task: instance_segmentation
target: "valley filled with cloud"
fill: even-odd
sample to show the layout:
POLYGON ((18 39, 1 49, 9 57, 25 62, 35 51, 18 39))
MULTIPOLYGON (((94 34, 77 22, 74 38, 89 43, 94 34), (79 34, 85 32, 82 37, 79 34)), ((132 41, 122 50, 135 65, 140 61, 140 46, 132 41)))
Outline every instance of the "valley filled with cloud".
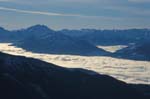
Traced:
MULTIPOLYGON (((90 56, 92 57, 87 56, 69 55, 60 55, 44 54, 34 53, 26 51, 20 48, 17 48, 13 46, 12 47, 10 43, 1 43, 0 46, 0 51, 11 54, 15 55, 19 55, 28 57, 32 57, 38 59, 51 63, 59 65, 63 67, 72 68, 82 68, 90 70, 93 70, 99 73, 104 74, 110 75, 120 80, 122 80, 128 83, 146 84, 150 84, 150 76, 149 78, 150 72, 150 66, 149 68, 150 62, 148 61, 138 61, 125 59, 121 59, 109 57, 103 56, 90 56)), ((105 49, 111 51, 111 48, 113 52, 114 51, 121 48, 121 46, 111 46, 106 48, 107 47, 102 47, 105 49)))

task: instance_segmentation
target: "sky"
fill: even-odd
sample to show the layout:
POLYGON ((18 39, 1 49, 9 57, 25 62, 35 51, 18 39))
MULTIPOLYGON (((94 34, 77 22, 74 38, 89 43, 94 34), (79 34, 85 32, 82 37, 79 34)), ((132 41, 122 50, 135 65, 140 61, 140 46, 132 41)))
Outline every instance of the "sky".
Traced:
POLYGON ((149 28, 150 26, 150 18, 149 20, 150 14, 150 0, 0 0, 0 27, 3 27, 9 29, 16 29, 25 28, 33 25, 40 24, 46 25, 51 28, 56 30, 63 29, 77 29, 86 28, 107 29, 117 29, 138 28, 149 28))

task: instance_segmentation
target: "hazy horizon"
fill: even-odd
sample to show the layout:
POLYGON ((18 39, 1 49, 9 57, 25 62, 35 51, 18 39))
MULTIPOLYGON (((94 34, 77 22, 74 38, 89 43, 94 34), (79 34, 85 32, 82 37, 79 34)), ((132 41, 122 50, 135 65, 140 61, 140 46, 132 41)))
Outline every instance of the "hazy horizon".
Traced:
POLYGON ((93 30, 91 29, 98 30, 126 30, 139 29, 148 29, 149 31, 150 28, 143 28, 145 27, 141 28, 136 27, 130 28, 89 28, 91 27, 87 28, 82 27, 84 28, 57 28, 59 29, 53 28, 44 24, 32 24, 34 25, 24 26, 16 28, 9 28, 4 26, 0 26, 0 27, 5 29, 6 30, 10 31, 14 31, 18 30, 27 29, 34 26, 38 25, 45 26, 52 30, 56 31, 67 30, 81 30, 88 29, 91 30, 89 29, 93 30))

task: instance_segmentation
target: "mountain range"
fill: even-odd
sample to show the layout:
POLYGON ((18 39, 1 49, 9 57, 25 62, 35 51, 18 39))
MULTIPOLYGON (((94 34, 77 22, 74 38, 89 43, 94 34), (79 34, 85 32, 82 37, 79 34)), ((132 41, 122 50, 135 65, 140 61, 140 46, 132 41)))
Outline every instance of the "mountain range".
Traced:
POLYGON ((36 25, 28 28, 14 31, 9 31, 3 28, 0 28, 0 42, 5 42, 14 43, 11 45, 14 45, 18 47, 20 47, 28 51, 36 52, 37 53, 58 54, 76 55, 97 56, 107 56, 124 58, 133 59, 148 60, 150 59, 146 57, 150 57, 148 48, 149 48, 149 43, 150 43, 149 39, 150 35, 150 30, 148 29, 136 29, 116 30, 103 30, 89 29, 73 30, 69 30, 65 29, 63 30, 55 31, 43 25, 36 25), (115 53, 111 53, 97 47, 99 45, 103 46, 124 45, 129 46, 126 48, 124 48, 120 50, 115 53))
MULTIPOLYGON (((104 55, 109 53, 102 49, 100 49, 98 48, 87 41, 80 39, 74 38, 61 33, 62 32, 54 31, 43 25, 34 25, 36 26, 29 27, 29 28, 16 31, 3 32, 2 30, 1 34, 4 35, 2 34, 7 34, 10 36, 9 34, 11 34, 11 38, 7 37, 5 37, 5 40, 9 40, 6 42, 12 42, 13 40, 13 45, 20 47, 26 50, 38 53, 58 54, 62 54, 79 55, 104 55)), ((0 38, 2 37, 1 35, 0 38)))
POLYGON ((97 45, 125 45, 133 43, 142 42, 149 39, 150 35, 150 29, 135 29, 117 30, 104 30, 90 29, 72 30, 65 29, 56 31, 51 29, 44 25, 36 25, 29 27, 29 28, 12 31, 9 31, 3 28, 0 28, 0 37, 3 38, 1 37, 8 38, 11 34, 11 39, 19 39, 23 40, 24 38, 28 38, 30 36, 36 36, 38 37, 51 34, 63 34, 63 35, 71 37, 77 39, 81 39, 87 41, 88 41, 92 44, 97 45), (121 42, 118 42, 119 41, 121 42))
POLYGON ((148 39, 149 39, 150 35, 150 30, 148 29, 133 29, 119 30, 115 29, 117 30, 104 30, 88 29, 82 29, 80 30, 62 30, 63 33, 72 37, 80 38, 90 42, 91 43, 95 45, 102 45, 107 46, 112 45, 110 46, 115 45, 126 45, 139 42, 142 42, 148 39))

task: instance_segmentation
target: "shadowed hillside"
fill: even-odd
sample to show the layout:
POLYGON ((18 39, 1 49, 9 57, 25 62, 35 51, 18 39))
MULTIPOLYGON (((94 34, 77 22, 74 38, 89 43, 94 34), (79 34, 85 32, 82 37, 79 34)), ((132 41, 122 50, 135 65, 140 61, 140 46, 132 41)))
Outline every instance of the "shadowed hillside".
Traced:
POLYGON ((91 71, 80 69, 74 69, 64 68, 51 64, 43 62, 39 60, 17 56, 13 56, 6 54, 0 53, 0 84, 1 88, 0 91, 1 93, 0 98, 5 99, 10 99, 10 97, 13 99, 66 99, 113 99, 147 99, 143 92, 139 91, 135 88, 123 82, 117 80, 111 77, 105 75, 101 75, 91 71))

